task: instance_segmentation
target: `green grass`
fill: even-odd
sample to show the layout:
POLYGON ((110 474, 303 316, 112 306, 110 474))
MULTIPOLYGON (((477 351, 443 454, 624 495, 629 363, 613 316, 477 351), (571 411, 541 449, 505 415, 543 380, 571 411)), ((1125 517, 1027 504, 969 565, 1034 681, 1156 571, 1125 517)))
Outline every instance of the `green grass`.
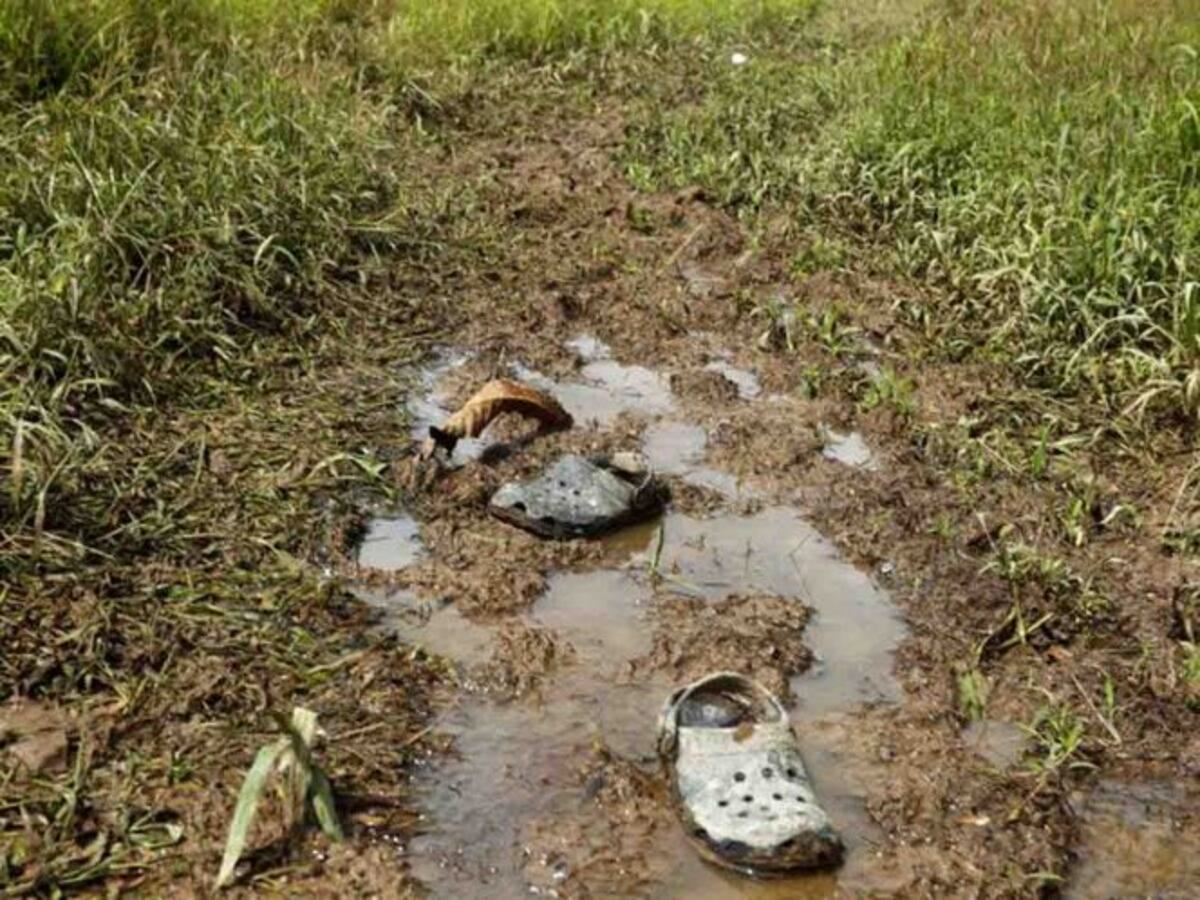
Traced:
POLYGON ((625 161, 630 174, 643 186, 701 184, 725 205, 745 213, 784 206, 805 226, 840 224, 849 234, 871 233, 891 254, 892 272, 942 285, 942 304, 909 307, 915 324, 927 330, 951 356, 969 353, 1016 364, 1027 385, 1063 396, 1086 396, 1114 410, 1200 412, 1200 8, 1196 0, 1159 0, 1149 3, 1060 2, 942 3, 914 31, 852 52, 832 41, 803 54, 769 57, 719 76, 700 103, 687 109, 655 109, 631 135, 625 161))
POLYGON ((0 881, 11 890, 51 895, 150 870, 210 885, 220 817, 260 736, 264 711, 308 702, 336 732, 358 733, 351 756, 330 747, 331 776, 339 790, 391 795, 427 725, 426 689, 440 677, 437 666, 367 629, 363 609, 306 561, 338 554, 353 504, 394 491, 374 450, 406 446, 409 431, 396 405, 396 370, 446 317, 441 288, 486 256, 488 218, 469 183, 430 176, 440 120, 455 121, 455 101, 487 93, 496 79, 549 79, 578 62, 630 50, 644 62, 671 46, 737 37, 772 17, 808 14, 810 0, 676 0, 405 2, 397 0, 10 0, 0 5, 0 633, 0 701, 19 693, 87 719, 102 706, 120 729, 72 734, 68 771, 27 779, 0 753, 0 881), (191 848, 168 874, 161 858, 179 842, 191 848), (387 708, 387 721, 364 723, 387 708))
POLYGON ((262 340, 280 338, 298 347, 358 289, 362 265, 428 244, 433 218, 411 214, 412 199, 400 190, 406 167, 401 147, 421 134, 410 123, 414 79, 497 60, 541 62, 582 50, 602 52, 634 46, 650 50, 703 35, 729 34, 811 10, 810 0, 604 0, 564 0, 419 3, 382 0, 12 0, 0 13, 0 316, 0 466, 8 472, 0 514, 9 527, 86 532, 92 525, 76 501, 106 431, 134 408, 150 409, 211 394, 214 384, 253 378, 262 340))
POLYGON ((765 26, 781 27, 807 20, 816 6, 815 0, 487 0, 443 0, 439 3, 399 2, 399 13, 388 21, 383 44, 413 70, 427 69, 451 61, 481 62, 509 58, 540 60, 580 51, 641 47, 663 47, 698 38, 726 38, 755 34, 765 26))
POLYGON ((242 378, 262 334, 299 333, 326 307, 327 292, 350 254, 400 240, 385 218, 398 202, 395 175, 380 159, 378 111, 358 108, 341 88, 307 95, 278 74, 203 58, 183 72, 97 96, 60 96, 0 113, 0 154, 13 161, 0 172, 0 361, 5 387, 0 399, 5 448, 20 437, 21 461, 4 503, 9 517, 28 517, 45 489, 68 454, 131 404, 157 405, 204 390, 203 374, 242 378))

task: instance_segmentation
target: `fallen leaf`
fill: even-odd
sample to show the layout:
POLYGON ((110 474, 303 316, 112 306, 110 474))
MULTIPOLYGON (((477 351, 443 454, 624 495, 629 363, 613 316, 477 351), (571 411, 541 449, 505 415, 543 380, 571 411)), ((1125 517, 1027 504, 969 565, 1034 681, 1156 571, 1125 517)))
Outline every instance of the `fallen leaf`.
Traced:
POLYGON ((506 413, 515 413, 538 421, 547 428, 567 428, 573 424, 572 418, 554 398, 544 392, 520 383, 498 378, 487 383, 439 428, 431 426, 430 433, 436 443, 451 450, 461 437, 478 437, 495 418, 506 413))
POLYGON ((66 762, 68 743, 67 730, 70 722, 62 712, 52 707, 28 701, 18 701, 0 708, 0 750, 15 759, 33 773, 62 768, 66 762))

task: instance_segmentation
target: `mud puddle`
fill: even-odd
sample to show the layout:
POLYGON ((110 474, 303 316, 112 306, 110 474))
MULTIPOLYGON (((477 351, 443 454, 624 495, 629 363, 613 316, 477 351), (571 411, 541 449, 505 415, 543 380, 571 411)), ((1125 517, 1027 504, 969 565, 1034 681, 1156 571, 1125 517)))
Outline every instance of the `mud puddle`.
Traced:
POLYGON ((828 428, 822 428, 822 438, 824 442, 823 457, 853 468, 860 468, 867 471, 877 471, 878 464, 870 448, 860 433, 854 432, 843 434, 828 428))
POLYGON ((420 539, 418 523, 409 516, 399 513, 374 518, 370 520, 357 552, 356 561, 359 567, 385 571, 399 571, 420 560, 426 554, 420 539))
MULTIPOLYGON (((412 842, 409 864, 437 897, 516 898, 562 883, 602 894, 626 896, 779 898, 830 896, 837 887, 868 886, 867 870, 874 833, 862 804, 865 777, 861 761, 849 752, 841 714, 897 695, 889 657, 904 631, 884 595, 861 573, 835 556, 830 546, 791 509, 770 509, 752 517, 718 516, 707 520, 669 513, 662 522, 662 551, 658 551, 656 524, 617 537, 631 551, 625 568, 552 575, 547 591, 521 620, 528 627, 544 630, 570 651, 530 694, 507 703, 468 696, 439 725, 454 738, 453 756, 438 763, 416 787, 428 815, 427 832, 412 842), (814 608, 806 636, 817 664, 790 680, 797 700, 792 712, 818 793, 843 832, 851 852, 841 871, 763 883, 728 875, 702 863, 685 843, 665 803, 655 802, 644 844, 634 850, 624 871, 589 872, 588 860, 604 847, 603 833, 592 846, 579 837, 568 848, 526 835, 533 822, 540 836, 556 828, 606 830, 605 812, 590 800, 584 771, 597 748, 657 775, 655 722, 663 700, 678 683, 700 672, 678 673, 649 659, 655 641, 657 605, 672 596, 694 596, 716 604, 730 597, 765 593, 793 599, 814 608)), ((500 652, 497 626, 471 625, 446 605, 425 620, 405 619, 399 629, 407 639, 450 657, 463 666, 467 684, 485 659, 486 632, 493 633, 493 654, 500 652)))
MULTIPOLYGON (((422 832, 409 846, 408 863, 434 897, 612 896, 746 898, 825 897, 839 890, 869 890, 875 831, 862 799, 878 773, 855 737, 858 716, 872 704, 899 699, 891 654, 906 632, 887 596, 864 574, 837 556, 832 546, 794 508, 770 505, 751 515, 723 513, 701 518, 670 510, 660 519, 621 531, 603 540, 603 568, 550 573, 545 591, 530 609, 499 622, 474 623, 448 604, 430 602, 405 591, 364 593, 403 637, 457 663, 464 688, 437 726, 453 738, 453 750, 419 777, 414 789, 425 812, 422 832), (730 875, 703 863, 686 843, 669 805, 655 749, 657 715, 673 688, 716 667, 748 670, 792 695, 792 715, 817 791, 848 845, 847 860, 839 870, 765 882, 730 875), (507 695, 487 689, 496 679, 511 689, 507 695)), ((704 465, 705 428, 679 418, 667 378, 646 368, 616 364, 606 346, 587 336, 568 345, 582 361, 577 379, 558 383, 518 365, 515 374, 554 394, 580 420, 603 424, 628 411, 644 421, 641 447, 659 473, 714 486, 728 498, 740 493, 736 479, 704 465)), ((408 534, 397 524, 374 523, 370 532, 381 542, 367 557, 388 562, 408 534)), ((426 383, 436 393, 437 375, 426 383)))
POLYGON ((608 425, 624 412, 652 416, 673 412, 676 404, 667 378, 658 372, 639 365, 625 365, 615 360, 609 347, 594 336, 584 335, 567 342, 565 346, 574 352, 582 364, 575 379, 556 381, 518 362, 511 367, 513 376, 553 395, 579 424, 608 425))
POLYGON ((731 475, 703 464, 708 438, 704 427, 678 421, 664 420, 650 425, 643 434, 642 450, 654 471, 662 475, 677 476, 687 484, 712 490, 730 501, 753 496, 752 491, 731 475))

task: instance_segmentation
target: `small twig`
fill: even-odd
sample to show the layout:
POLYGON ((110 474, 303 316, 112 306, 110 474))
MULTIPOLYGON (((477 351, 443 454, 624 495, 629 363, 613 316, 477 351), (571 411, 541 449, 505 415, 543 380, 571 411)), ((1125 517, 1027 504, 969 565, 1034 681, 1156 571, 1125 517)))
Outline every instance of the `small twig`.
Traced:
POLYGON ((680 257, 692 243, 705 229, 706 225, 702 223, 695 228, 666 260, 660 268, 660 272, 664 271, 674 265, 680 257))
POLYGON ((1079 692, 1093 713, 1114 739, 1115 743, 1122 744, 1122 738, 1110 721, 1105 718, 1099 711, 1090 697, 1077 679, 1073 672, 1068 672, 1069 676, 1079 692))
POLYGON ((380 721, 341 733, 330 738, 330 743, 363 736, 374 732, 386 726, 386 722, 380 721))

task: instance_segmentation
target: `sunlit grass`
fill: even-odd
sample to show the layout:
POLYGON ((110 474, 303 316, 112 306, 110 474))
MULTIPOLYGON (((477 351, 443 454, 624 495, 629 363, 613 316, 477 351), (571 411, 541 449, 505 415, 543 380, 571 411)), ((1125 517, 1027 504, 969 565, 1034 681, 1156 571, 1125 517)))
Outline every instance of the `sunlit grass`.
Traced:
POLYGON ((395 140, 407 127, 399 97, 414 79, 442 70, 468 71, 489 62, 537 62, 579 51, 600 52, 743 31, 810 12, 811 0, 555 0, 279 0, 11 0, 0 8, 0 444, 0 462, 9 475, 0 510, 13 527, 63 525, 79 509, 69 502, 88 459, 102 448, 101 431, 134 407, 153 408, 196 396, 211 375, 230 380, 252 372, 258 341, 277 334, 291 340, 316 330, 331 292, 345 292, 359 258, 386 255, 415 237, 399 185, 404 168, 395 140))
POLYGON ((1150 3, 942 3, 923 28, 831 63, 824 55, 807 62, 770 60, 722 75, 699 108, 659 111, 632 135, 626 164, 643 185, 701 183, 729 207, 751 212, 766 204, 788 204, 804 221, 872 228, 902 274, 939 283, 950 302, 914 311, 951 353, 977 352, 1015 362, 1031 386, 1069 395, 1085 394, 1116 410, 1151 408, 1200 411, 1200 93, 1200 4, 1192 0, 1160 0, 1150 3))

